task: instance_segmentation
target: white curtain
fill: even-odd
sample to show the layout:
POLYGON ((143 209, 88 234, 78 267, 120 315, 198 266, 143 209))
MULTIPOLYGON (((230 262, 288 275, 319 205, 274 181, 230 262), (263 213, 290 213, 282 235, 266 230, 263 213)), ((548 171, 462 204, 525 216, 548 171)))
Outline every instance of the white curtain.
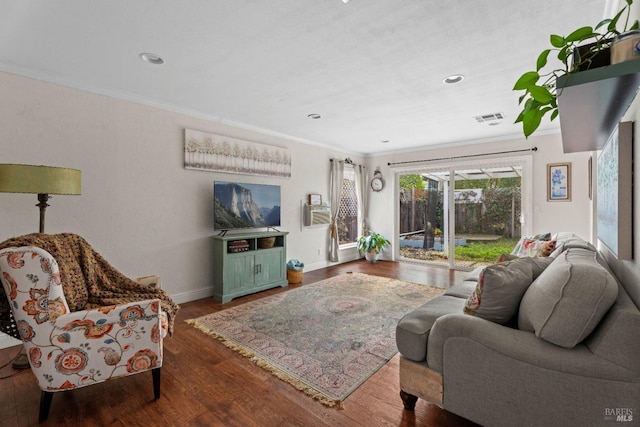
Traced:
POLYGON ((356 178, 356 194, 358 206, 358 216, 361 222, 360 223, 359 236, 366 235, 368 230, 367 221, 368 215, 367 178, 365 168, 363 165, 358 165, 354 167, 356 178))
POLYGON ((337 223, 344 173, 344 160, 332 159, 331 163, 329 195, 331 219, 329 242, 329 261, 335 262, 339 261, 338 255, 339 251, 339 240, 337 223))

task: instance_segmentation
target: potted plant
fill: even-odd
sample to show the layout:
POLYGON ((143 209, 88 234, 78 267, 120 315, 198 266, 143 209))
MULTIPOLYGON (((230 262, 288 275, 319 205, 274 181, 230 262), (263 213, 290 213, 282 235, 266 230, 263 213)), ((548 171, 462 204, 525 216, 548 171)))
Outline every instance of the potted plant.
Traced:
POLYGON ((613 18, 604 20, 597 24, 595 28, 588 26, 578 28, 565 37, 553 34, 549 37, 552 48, 543 50, 539 55, 536 62, 536 70, 526 72, 518 79, 513 88, 514 91, 526 91, 519 99, 522 110, 514 123, 522 122, 525 137, 530 136, 539 126, 542 119, 546 114, 550 114, 550 119, 554 120, 558 115, 556 80, 559 77, 586 70, 590 68, 595 68, 598 56, 604 54, 608 56, 612 40, 623 33, 638 29, 639 25, 637 20, 628 27, 630 11, 633 0, 626 0, 626 5, 613 18), (557 52, 557 58, 563 63, 563 68, 557 68, 549 72, 541 71, 547 64, 550 52, 557 52), (619 31, 617 27, 619 20, 626 14, 623 30, 619 31))
POLYGON ((360 236, 357 241, 357 249, 365 254, 365 258, 368 262, 373 263, 377 262, 378 254, 384 250, 384 247, 391 243, 385 237, 378 233, 369 231, 369 234, 365 236, 360 236))

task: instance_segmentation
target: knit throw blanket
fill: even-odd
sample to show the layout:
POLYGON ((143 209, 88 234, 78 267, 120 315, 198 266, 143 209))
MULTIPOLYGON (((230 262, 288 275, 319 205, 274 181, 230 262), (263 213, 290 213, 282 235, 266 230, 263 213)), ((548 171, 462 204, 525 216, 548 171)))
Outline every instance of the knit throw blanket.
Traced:
POLYGON ((143 285, 125 276, 113 267, 80 236, 69 233, 51 235, 40 233, 34 233, 13 238, 0 243, 0 249, 8 247, 35 246, 43 249, 50 253, 58 264, 65 296, 70 312, 151 299, 160 299, 162 310, 167 314, 169 323, 169 334, 173 334, 173 323, 179 307, 163 289, 143 285))

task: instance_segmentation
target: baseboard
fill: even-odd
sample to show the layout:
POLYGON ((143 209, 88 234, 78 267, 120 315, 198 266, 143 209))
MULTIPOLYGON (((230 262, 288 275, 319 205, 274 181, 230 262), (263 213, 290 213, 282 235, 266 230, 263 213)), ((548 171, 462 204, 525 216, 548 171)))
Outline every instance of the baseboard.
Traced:
POLYGON ((209 297, 213 297, 213 288, 205 288, 199 290, 181 293, 176 294, 172 294, 171 297, 173 301, 179 304, 206 298, 209 297))
MULTIPOLYGON (((175 302, 179 304, 209 297, 213 297, 213 287, 209 288, 204 288, 199 290, 169 295, 175 302)), ((347 262, 354 261, 362 258, 357 252, 348 256, 341 256, 340 261, 336 263, 328 261, 322 261, 311 264, 306 264, 304 270, 308 272, 347 262)))

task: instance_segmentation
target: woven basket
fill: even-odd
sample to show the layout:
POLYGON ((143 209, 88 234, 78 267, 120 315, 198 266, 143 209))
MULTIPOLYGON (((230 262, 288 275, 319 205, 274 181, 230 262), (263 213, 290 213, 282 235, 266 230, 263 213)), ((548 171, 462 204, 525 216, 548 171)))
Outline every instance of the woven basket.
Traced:
POLYGON ((287 279, 289 284, 297 284, 301 282, 302 282, 303 276, 303 271, 301 270, 287 270, 287 279))
POLYGON ((274 237, 269 237, 259 238, 258 241, 258 245, 259 249, 266 249, 273 248, 275 243, 276 237, 272 236, 274 237))

